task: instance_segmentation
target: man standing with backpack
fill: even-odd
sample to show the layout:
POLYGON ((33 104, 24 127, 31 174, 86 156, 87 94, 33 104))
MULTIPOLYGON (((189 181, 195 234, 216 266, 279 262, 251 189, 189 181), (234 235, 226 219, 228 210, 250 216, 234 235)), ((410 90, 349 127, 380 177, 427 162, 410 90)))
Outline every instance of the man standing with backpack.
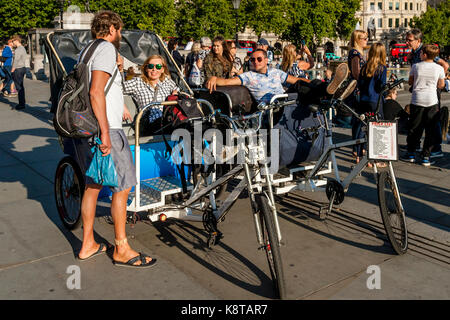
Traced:
MULTIPOLYGON (((154 265, 156 260, 144 254, 135 252, 128 244, 125 228, 126 222, 126 207, 129 193, 132 187, 137 184, 133 160, 128 141, 122 128, 122 120, 124 109, 124 102, 122 88, 121 77, 117 76, 117 50, 120 46, 121 34, 123 23, 119 15, 110 11, 101 11, 96 14, 91 25, 91 32, 94 39, 104 39, 97 47, 91 57, 88 64, 90 75, 90 88, 89 93, 92 109, 97 119, 100 131, 100 139, 103 143, 99 146, 104 156, 110 154, 116 170, 118 181, 118 187, 111 188, 112 192, 111 214, 114 222, 115 240, 115 247, 113 255, 113 261, 115 265, 142 268, 154 265), (113 82, 105 96, 105 90, 111 81, 113 82)), ((81 212, 83 224, 83 240, 82 247, 78 255, 79 260, 85 260, 106 251, 107 247, 104 243, 100 244, 95 242, 93 228, 95 218, 97 199, 102 186, 94 183, 92 179, 86 177, 86 186, 81 205, 81 212)), ((90 152, 87 139, 80 139, 79 150, 82 154, 88 154, 85 164, 88 168, 90 152)), ((83 50, 79 60, 81 60, 87 50, 83 50)))

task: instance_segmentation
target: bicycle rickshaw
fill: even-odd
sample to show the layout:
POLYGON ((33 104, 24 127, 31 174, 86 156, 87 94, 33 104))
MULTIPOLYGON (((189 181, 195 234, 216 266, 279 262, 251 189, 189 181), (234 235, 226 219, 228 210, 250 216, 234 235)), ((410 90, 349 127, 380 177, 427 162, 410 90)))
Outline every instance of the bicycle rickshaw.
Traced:
MULTIPOLYGON (((306 118, 312 121, 312 131, 320 131, 320 135, 312 135, 312 140, 325 139, 321 152, 312 162, 292 165, 275 174, 269 167, 269 148, 272 154, 278 154, 276 141, 279 137, 267 137, 267 132, 262 133, 262 128, 273 129, 283 109, 296 107, 296 97, 285 95, 274 96, 268 105, 262 104, 257 105, 245 87, 222 87, 212 94, 200 89, 193 92, 185 82, 180 71, 157 35, 147 31, 123 31, 120 54, 133 64, 141 64, 150 54, 159 54, 166 58, 172 78, 184 92, 196 97, 204 116, 187 120, 193 122, 197 121, 217 129, 216 133, 228 130, 233 141, 232 147, 218 150, 217 143, 218 137, 214 134, 202 140, 200 151, 202 161, 199 166, 182 171, 174 159, 165 157, 168 139, 173 150, 183 145, 169 136, 157 135, 146 137, 139 137, 139 122, 145 110, 156 103, 149 104, 137 112, 135 128, 129 138, 136 165, 137 186, 130 193, 127 209, 130 213, 145 212, 152 222, 169 218, 201 222, 208 233, 207 246, 212 247, 223 236, 218 227, 241 194, 246 190, 250 200, 259 250, 265 251, 276 294, 280 298, 286 298, 286 288, 284 280, 281 253, 282 237, 275 204, 275 197, 294 190, 313 191, 324 190, 330 200, 329 208, 343 201, 346 189, 356 175, 365 168, 369 160, 366 155, 345 180, 341 181, 337 168, 334 150, 338 148, 368 142, 363 139, 333 145, 330 126, 325 115, 327 109, 346 104, 339 99, 332 99, 319 106, 307 106, 306 118), (234 178, 239 183, 226 196, 220 191, 234 178), (214 158, 219 155, 233 161, 241 154, 241 162, 215 163, 214 158), (213 156, 214 161, 207 161, 202 150, 205 146, 213 156), (336 179, 323 179, 324 175, 332 173, 334 168, 336 179)), ((83 170, 75 150, 73 139, 62 139, 62 147, 67 156, 60 161, 55 174, 55 198, 59 214, 65 226, 70 230, 79 225, 81 200, 84 189, 83 170)), ((405 217, 392 165, 389 160, 389 172, 378 173, 375 165, 374 170, 377 177, 381 213, 389 240, 398 254, 405 253, 407 246, 407 239, 405 217)), ((90 31, 59 31, 48 35, 45 45, 50 62, 50 80, 53 106, 56 101, 62 79, 73 66, 78 53, 90 39, 90 31)), ((109 191, 103 188, 98 201, 109 202, 109 191)), ((169 106, 175 102, 160 103, 169 106)))
MULTIPOLYGON (((202 222, 209 235, 207 243, 211 247, 223 236, 217 229, 217 224, 230 209, 244 189, 248 190, 251 197, 258 242, 258 249, 263 249, 266 254, 275 289, 275 296, 285 298, 285 288, 280 250, 280 242, 274 228, 278 223, 274 211, 259 187, 257 195, 251 186, 260 166, 247 163, 236 166, 219 166, 203 163, 194 169, 190 166, 183 170, 183 164, 179 164, 171 157, 166 156, 167 146, 175 149, 182 144, 177 141, 172 141, 170 135, 158 134, 142 138, 139 134, 140 121, 146 109, 161 103, 165 106, 173 105, 178 102, 151 103, 138 111, 130 97, 125 97, 125 101, 131 113, 135 112, 135 127, 124 124, 124 129, 127 134, 135 162, 138 185, 131 190, 126 210, 132 214, 145 212, 150 221, 164 221, 169 218, 202 222), (215 197, 227 182, 236 177, 241 177, 245 177, 234 191, 219 205, 215 197), (217 173, 223 179, 219 182, 216 178, 217 173), (222 172, 223 167, 228 169, 222 172)), ((79 226, 81 214, 81 201, 84 190, 84 175, 85 169, 75 147, 76 139, 59 138, 61 146, 66 156, 59 163, 56 170, 54 189, 57 209, 65 227, 71 230, 79 226)), ((50 79, 52 111, 56 108, 59 93, 63 79, 76 63, 77 57, 82 48, 91 40, 90 30, 64 30, 50 33, 44 43, 50 64, 50 79)), ((125 69, 130 65, 141 65, 149 55, 158 54, 166 59, 171 76, 184 93, 192 96, 193 92, 184 80, 181 72, 158 35, 148 31, 135 31, 123 30, 121 45, 119 52, 125 59, 125 69)), ((196 119, 189 119, 189 122, 198 121, 207 125, 214 125, 216 116, 220 114, 209 101, 200 98, 196 100, 204 116, 196 119)), ((247 134, 239 129, 240 123, 259 117, 251 114, 246 118, 232 118, 233 107, 230 107, 221 125, 234 130, 235 136, 247 134)), ((99 203, 109 204, 111 194, 108 188, 103 188, 99 195, 99 203)), ((214 134, 210 139, 201 141, 209 148, 214 148, 214 134)))

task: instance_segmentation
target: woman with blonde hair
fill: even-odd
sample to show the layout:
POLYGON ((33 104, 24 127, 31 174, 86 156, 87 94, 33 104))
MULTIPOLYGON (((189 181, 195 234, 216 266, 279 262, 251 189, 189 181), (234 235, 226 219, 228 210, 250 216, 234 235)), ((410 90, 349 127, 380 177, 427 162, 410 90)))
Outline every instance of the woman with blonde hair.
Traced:
MULTIPOLYGON (((166 61, 161 55, 152 55, 146 59, 141 67, 141 76, 124 82, 124 94, 130 95, 136 102, 139 109, 140 109, 152 102, 164 102, 168 96, 177 93, 179 89, 173 80, 170 79, 170 75, 166 61)), ((150 108, 148 115, 143 114, 143 119, 141 123, 141 134, 147 135, 152 134, 157 130, 161 128, 162 112, 162 106, 158 105, 150 108), (147 119, 148 121, 148 125, 146 125, 147 119)))
POLYGON ((292 44, 288 44, 283 48, 281 69, 290 75, 300 78, 307 78, 306 71, 314 66, 314 60, 309 50, 305 45, 301 51, 301 52, 305 52, 308 58, 308 62, 304 61, 297 61, 297 53, 296 46, 292 44))
MULTIPOLYGON (((201 45, 200 41, 196 41, 192 44, 191 51, 188 55, 187 54, 184 70, 185 74, 185 78, 188 79, 194 63, 197 63, 201 49, 201 45)), ((196 66, 200 68, 198 65, 196 66)))
MULTIPOLYGON (((366 63, 364 56, 364 48, 367 46, 368 36, 367 32, 360 30, 354 30, 351 35, 350 44, 350 50, 348 55, 349 79, 354 80, 358 80, 361 70, 366 63)), ((338 112, 337 119, 342 118, 351 117, 352 133, 352 139, 358 139, 361 135, 361 128, 360 121, 357 119, 350 113, 341 110, 338 112)), ((359 90, 357 87, 344 102, 353 109, 357 108, 359 97, 359 90)), ((356 157, 356 161, 359 162, 359 158, 363 151, 360 144, 353 147, 353 156, 356 157)))
MULTIPOLYGON (((366 65, 361 70, 358 81, 358 87, 360 91, 360 102, 355 109, 360 114, 368 112, 376 112, 378 99, 381 92, 386 83, 387 72, 386 61, 386 51, 384 45, 381 43, 375 43, 370 48, 366 65)), ((381 117, 383 117, 383 108, 380 108, 381 117)), ((363 154, 358 154, 357 161, 358 163, 359 157, 363 154)), ((362 131, 359 136, 365 136, 362 131)), ((361 132, 361 123, 358 128, 361 132)), ((379 163, 378 166, 384 165, 384 163, 379 163)))
POLYGON ((361 68, 363 67, 366 62, 364 55, 364 48, 367 46, 368 36, 367 32, 360 30, 353 30, 350 41, 350 49, 348 57, 348 64, 350 72, 350 75, 352 79, 358 80, 361 68))
POLYGON ((358 113, 369 112, 374 112, 376 111, 379 95, 383 87, 386 83, 387 72, 386 61, 386 51, 384 45, 381 43, 375 43, 370 48, 366 65, 361 70, 358 81, 358 87, 360 91, 360 104, 356 109, 358 113))

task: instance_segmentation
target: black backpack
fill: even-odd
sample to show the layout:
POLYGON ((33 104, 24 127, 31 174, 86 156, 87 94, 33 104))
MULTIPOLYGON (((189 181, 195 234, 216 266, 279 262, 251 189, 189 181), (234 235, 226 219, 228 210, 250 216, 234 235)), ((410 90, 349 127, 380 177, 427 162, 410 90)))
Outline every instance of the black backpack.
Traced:
MULTIPOLYGON (((60 136, 70 138, 88 138, 96 135, 99 131, 99 125, 91 106, 89 92, 90 87, 89 78, 89 69, 87 65, 96 48, 105 40, 101 39, 96 39, 84 50, 88 50, 82 59, 75 65, 73 69, 63 80, 62 88, 59 94, 57 107, 53 120, 53 124, 56 131, 60 136)), ((118 71, 117 67, 105 91, 106 96, 118 71)))

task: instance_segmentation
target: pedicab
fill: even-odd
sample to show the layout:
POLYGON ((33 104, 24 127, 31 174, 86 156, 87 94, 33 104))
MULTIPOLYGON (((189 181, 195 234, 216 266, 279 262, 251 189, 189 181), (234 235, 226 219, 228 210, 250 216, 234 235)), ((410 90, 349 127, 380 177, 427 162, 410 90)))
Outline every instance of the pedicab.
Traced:
MULTIPOLYGON (((210 150, 209 155, 215 155, 216 137, 214 133, 202 139, 200 151, 193 150, 193 154, 200 152, 200 162, 194 165, 180 161, 191 148, 187 144, 188 137, 183 140, 172 139, 171 134, 157 134, 145 137, 139 134, 140 121, 145 111, 150 107, 162 104, 165 108, 178 102, 172 101, 151 103, 139 110, 129 96, 124 98, 129 110, 136 117, 133 124, 124 126, 135 161, 137 184, 130 193, 127 205, 128 214, 144 213, 151 222, 173 219, 202 222, 208 234, 207 245, 212 248, 223 236, 216 226, 222 221, 242 192, 247 189, 251 201, 258 248, 266 253, 267 259, 276 297, 283 299, 286 295, 280 249, 281 237, 270 183, 262 184, 261 171, 268 170, 267 165, 258 160, 265 158, 263 145, 249 145, 251 140, 262 124, 262 115, 267 111, 257 109, 251 98, 236 103, 232 101, 230 94, 224 93, 229 103, 221 110, 212 104, 216 102, 210 95, 208 100, 197 96, 196 100, 203 116, 185 120, 189 124, 200 123, 201 128, 216 128, 219 132, 229 129, 233 139, 240 139, 244 162, 237 164, 218 164, 205 158, 203 149, 210 150), (221 202, 216 200, 226 184, 234 178, 240 182, 221 202), (177 153, 178 157, 167 156, 168 149, 178 149, 185 151, 177 153)), ((57 209, 64 226, 71 230, 80 225, 81 203, 84 190, 84 173, 87 169, 75 147, 79 140, 60 137, 60 144, 66 156, 59 162, 55 175, 54 191, 57 209)), ((78 54, 91 39, 90 30, 62 30, 48 34, 44 44, 49 61, 52 110, 54 112, 63 80, 76 63, 78 54)), ((183 93, 190 96, 194 94, 185 81, 181 72, 158 35, 152 32, 123 30, 119 53, 125 58, 124 67, 142 64, 149 55, 158 54, 166 59, 171 76, 183 93)), ((111 193, 108 188, 103 188, 99 195, 99 203, 107 204, 111 202, 111 193)), ((238 147, 234 146, 226 153, 236 155, 238 147)), ((245 88, 239 89, 245 94, 245 88)))

